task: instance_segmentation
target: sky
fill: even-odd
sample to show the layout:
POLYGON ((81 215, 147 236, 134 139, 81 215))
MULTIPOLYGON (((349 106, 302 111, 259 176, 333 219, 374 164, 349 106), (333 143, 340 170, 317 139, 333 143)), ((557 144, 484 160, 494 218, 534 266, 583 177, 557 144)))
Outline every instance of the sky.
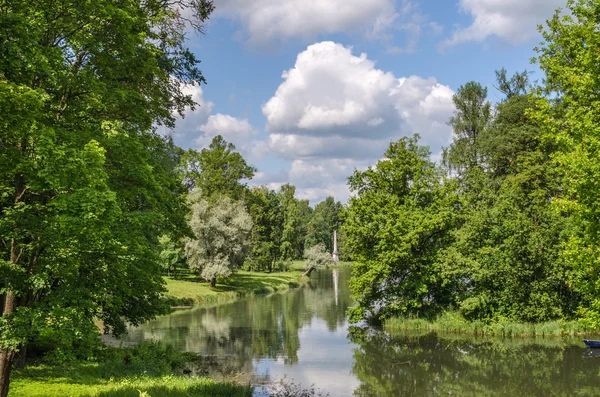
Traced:
POLYGON ((344 203, 351 194, 346 182, 355 169, 362 170, 381 159, 388 144, 404 136, 420 135, 422 144, 431 147, 432 159, 439 159, 441 150, 451 142, 452 132, 447 122, 454 112, 452 97, 461 85, 473 80, 487 86, 489 100, 496 103, 502 96, 494 87, 495 71, 503 67, 511 74, 529 69, 532 81, 544 78, 531 59, 541 39, 536 27, 550 18, 558 7, 564 7, 567 0, 215 0, 215 11, 206 25, 204 34, 189 33, 188 45, 201 61, 200 68, 207 81, 206 85, 184 88, 199 105, 194 111, 188 108, 171 133, 176 144, 184 148, 204 149, 218 133, 234 144, 248 162, 258 170, 250 185, 266 185, 275 190, 285 183, 296 185, 297 197, 315 204, 329 195, 344 203))

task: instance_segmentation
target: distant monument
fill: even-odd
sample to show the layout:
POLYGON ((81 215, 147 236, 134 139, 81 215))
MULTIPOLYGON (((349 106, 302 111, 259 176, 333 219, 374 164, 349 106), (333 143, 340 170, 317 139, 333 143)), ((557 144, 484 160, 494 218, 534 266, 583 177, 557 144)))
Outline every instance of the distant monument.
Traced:
POLYGON ((337 233, 338 232, 334 231, 334 246, 332 256, 334 262, 339 262, 339 255, 337 245, 337 233))

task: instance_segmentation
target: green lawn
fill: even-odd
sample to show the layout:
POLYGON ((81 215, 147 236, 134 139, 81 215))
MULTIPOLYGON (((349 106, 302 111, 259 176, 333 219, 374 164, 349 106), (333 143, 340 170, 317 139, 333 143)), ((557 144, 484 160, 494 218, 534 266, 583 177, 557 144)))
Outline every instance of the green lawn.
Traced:
POLYGON ((96 357, 89 360, 73 359, 58 363, 46 360, 42 363, 31 363, 23 370, 15 370, 11 380, 10 397, 196 397, 250 397, 252 393, 251 387, 235 385, 230 383, 219 383, 207 378, 182 375, 191 368, 198 368, 206 363, 201 357, 187 353, 178 352, 169 347, 154 343, 145 343, 132 348, 102 348, 96 353, 96 357))
POLYGON ((219 279, 215 288, 211 288, 207 282, 200 281, 197 276, 187 275, 178 278, 166 277, 166 284, 168 295, 174 298, 173 303, 186 304, 207 303, 225 301, 254 294, 266 294, 298 287, 308 280, 302 276, 302 268, 298 264, 294 264, 293 269, 287 272, 278 272, 270 273, 239 271, 235 273, 228 279, 219 279))

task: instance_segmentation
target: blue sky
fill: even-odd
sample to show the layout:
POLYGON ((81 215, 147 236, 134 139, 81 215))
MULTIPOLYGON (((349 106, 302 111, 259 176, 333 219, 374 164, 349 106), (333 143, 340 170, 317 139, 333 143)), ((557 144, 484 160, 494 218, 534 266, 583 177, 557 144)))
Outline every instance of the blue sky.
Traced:
POLYGON ((275 189, 287 182, 297 185, 297 196, 315 203, 330 195, 343 202, 350 196, 345 179, 355 168, 362 169, 377 162, 390 141, 416 133, 432 148, 433 158, 438 158, 441 147, 449 145, 452 132, 445 123, 453 113, 452 94, 464 83, 475 80, 489 87, 489 100, 495 103, 501 96, 493 87, 495 70, 505 67, 509 72, 531 70, 533 80, 543 77, 530 58, 535 55, 533 48, 540 40, 536 27, 552 16, 554 9, 565 6, 566 0, 215 0, 216 9, 206 27, 205 35, 189 34, 189 45, 200 60, 208 85, 185 88, 201 106, 194 111, 188 111, 172 133, 176 143, 185 148, 203 148, 217 133, 234 143, 247 160, 259 169, 252 184, 265 184, 275 189))

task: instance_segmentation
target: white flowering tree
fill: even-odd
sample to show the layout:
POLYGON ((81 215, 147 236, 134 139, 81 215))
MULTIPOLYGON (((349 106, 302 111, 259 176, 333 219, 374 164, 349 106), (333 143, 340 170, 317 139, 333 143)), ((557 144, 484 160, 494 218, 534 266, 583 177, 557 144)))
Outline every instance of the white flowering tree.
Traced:
POLYGON ((198 272, 199 276, 210 283, 213 288, 216 284, 217 277, 226 277, 230 276, 238 258, 242 255, 247 246, 252 228, 252 220, 242 202, 234 201, 225 196, 215 200, 209 200, 203 196, 201 190, 195 189, 190 194, 188 199, 191 207, 191 212, 189 223, 196 238, 187 238, 185 242, 185 252, 190 268, 198 272))

